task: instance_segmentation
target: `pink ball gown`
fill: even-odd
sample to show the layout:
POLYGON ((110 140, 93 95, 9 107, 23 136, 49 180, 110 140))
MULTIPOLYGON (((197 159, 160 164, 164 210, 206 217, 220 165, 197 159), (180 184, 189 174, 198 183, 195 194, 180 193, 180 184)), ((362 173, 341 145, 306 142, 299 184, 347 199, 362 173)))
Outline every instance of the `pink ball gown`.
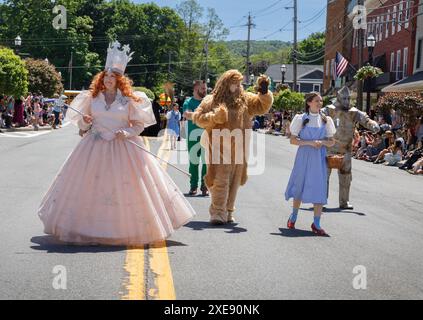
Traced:
MULTIPOLYGON (((145 128, 156 123, 150 101, 144 93, 136 92, 137 97, 142 98, 140 102, 124 96, 118 91, 115 102, 107 108, 102 92, 94 99, 90 91, 83 91, 70 106, 93 117, 93 125, 67 159, 42 201, 38 213, 44 225, 45 233, 53 235, 61 241, 80 244, 127 245, 131 246, 142 245, 167 238, 178 228, 189 222, 196 213, 170 177, 155 158, 144 151, 122 139, 115 138, 115 131, 123 129, 127 138, 143 146, 143 140, 138 136, 145 128)), ((69 108, 67 117, 85 131, 90 127, 82 120, 82 116, 69 108)))

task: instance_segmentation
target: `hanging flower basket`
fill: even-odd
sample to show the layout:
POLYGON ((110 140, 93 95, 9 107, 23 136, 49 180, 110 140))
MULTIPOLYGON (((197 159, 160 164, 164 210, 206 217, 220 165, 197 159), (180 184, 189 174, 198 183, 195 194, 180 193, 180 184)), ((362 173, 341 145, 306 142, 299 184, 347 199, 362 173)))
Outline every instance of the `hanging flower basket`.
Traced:
POLYGON ((378 77, 383 74, 383 72, 380 68, 371 66, 369 65, 367 65, 359 69, 354 77, 354 79, 359 80, 364 80, 370 78, 374 78, 378 77))

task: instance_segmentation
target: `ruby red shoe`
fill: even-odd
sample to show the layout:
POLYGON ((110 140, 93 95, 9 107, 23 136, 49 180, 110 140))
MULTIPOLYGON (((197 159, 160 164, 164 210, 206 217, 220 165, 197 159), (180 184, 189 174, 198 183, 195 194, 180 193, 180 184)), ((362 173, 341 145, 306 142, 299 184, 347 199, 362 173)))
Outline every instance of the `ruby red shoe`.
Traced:
POLYGON ((295 229, 295 222, 293 222, 289 219, 287 223, 287 228, 292 230, 295 229))
POLYGON ((317 235, 320 236, 329 236, 323 229, 319 229, 315 226, 314 222, 311 226, 312 232, 317 235))

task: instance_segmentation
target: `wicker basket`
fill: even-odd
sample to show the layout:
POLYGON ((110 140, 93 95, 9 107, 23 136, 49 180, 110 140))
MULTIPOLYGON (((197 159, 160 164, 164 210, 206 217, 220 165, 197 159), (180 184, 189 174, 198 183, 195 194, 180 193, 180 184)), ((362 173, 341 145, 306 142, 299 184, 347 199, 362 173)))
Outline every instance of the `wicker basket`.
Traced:
POLYGON ((344 155, 329 155, 331 156, 327 156, 327 158, 328 168, 333 169, 341 169, 343 164, 344 159, 344 155))

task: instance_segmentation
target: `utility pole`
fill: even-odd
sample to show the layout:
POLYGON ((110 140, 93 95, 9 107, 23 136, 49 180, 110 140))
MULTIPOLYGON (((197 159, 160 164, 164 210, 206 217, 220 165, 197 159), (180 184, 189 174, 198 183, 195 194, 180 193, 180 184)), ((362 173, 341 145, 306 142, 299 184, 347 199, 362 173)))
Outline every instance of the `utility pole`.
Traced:
POLYGON ((248 25, 247 23, 248 29, 248 33, 247 48, 246 67, 246 83, 249 84, 250 82, 250 51, 251 33, 251 29, 254 25, 252 22, 251 12, 250 14, 249 12, 248 19, 248 25))
POLYGON ((293 91, 297 92, 297 50, 298 46, 297 41, 297 24, 298 20, 297 11, 298 7, 297 4, 297 0, 294 0, 294 45, 293 64, 293 91))
MULTIPOLYGON (((361 27, 358 31, 358 64, 359 70, 363 65, 363 59, 364 39, 364 33, 362 28, 361 27)), ((357 80, 357 101, 356 106, 359 110, 363 110, 363 81, 361 80, 357 80)), ((358 0, 358 5, 362 6, 363 4, 364 6, 364 0, 358 0)), ((361 26, 362 22, 361 20, 360 24, 361 26)))

